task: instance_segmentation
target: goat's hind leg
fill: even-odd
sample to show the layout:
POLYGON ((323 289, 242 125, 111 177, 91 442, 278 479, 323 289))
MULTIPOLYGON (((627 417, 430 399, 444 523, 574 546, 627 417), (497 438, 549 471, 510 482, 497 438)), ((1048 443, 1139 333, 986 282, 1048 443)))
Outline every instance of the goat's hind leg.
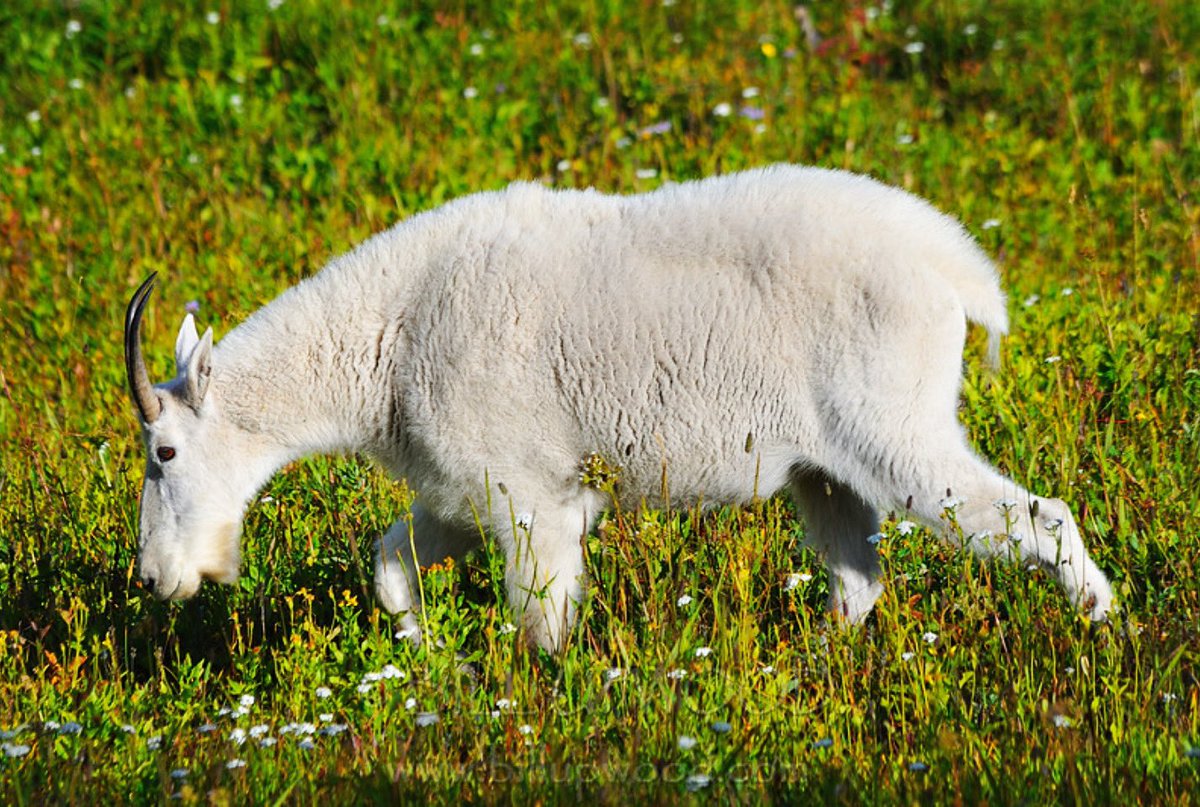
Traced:
POLYGON ((830 597, 829 605, 830 613, 850 624, 859 623, 869 615, 883 589, 878 553, 868 538, 878 530, 879 522, 877 512, 850 488, 819 473, 795 473, 792 480, 793 499, 804 521, 807 543, 823 555, 829 574, 830 597))
POLYGON ((927 464, 926 469, 938 468, 936 475, 931 471, 921 474, 925 478, 897 497, 912 496, 914 513, 929 525, 937 525, 944 512, 949 511, 967 548, 984 557, 1007 557, 1044 566, 1054 574, 1071 600, 1097 621, 1105 619, 1112 606, 1113 596, 1109 581, 1088 554, 1075 521, 1066 503, 1058 499, 1035 496, 1001 475, 971 453, 964 445, 959 454, 948 462, 944 453, 940 462, 927 464), (947 488, 952 495, 944 499, 947 488))
POLYGON ((421 606, 418 575, 420 565, 428 566, 449 559, 458 560, 481 543, 479 531, 448 525, 436 519, 417 502, 411 507, 411 518, 398 519, 380 540, 376 560, 375 590, 381 604, 388 613, 401 615, 401 624, 415 643, 420 641, 418 614, 421 606))
POLYGON ((1059 499, 1036 496, 995 473, 995 481, 1000 483, 984 490, 974 507, 963 505, 963 512, 954 514, 970 548, 980 554, 1013 554, 1012 546, 1023 561, 1037 563, 1053 573, 1071 600, 1087 612, 1093 621, 1104 621, 1112 607, 1113 595, 1109 581, 1087 552, 1077 524, 1067 504, 1059 499), (998 488, 1004 495, 989 498, 998 488), (989 530, 988 523, 998 524, 998 528, 989 530))

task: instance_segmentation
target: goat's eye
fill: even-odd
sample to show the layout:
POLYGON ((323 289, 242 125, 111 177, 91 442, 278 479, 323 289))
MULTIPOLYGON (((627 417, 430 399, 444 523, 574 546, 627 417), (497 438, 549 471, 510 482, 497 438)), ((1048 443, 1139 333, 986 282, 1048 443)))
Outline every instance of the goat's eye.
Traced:
POLYGON ((174 458, 176 452, 174 448, 166 446, 161 446, 156 449, 156 455, 159 461, 163 463, 167 462, 174 458))

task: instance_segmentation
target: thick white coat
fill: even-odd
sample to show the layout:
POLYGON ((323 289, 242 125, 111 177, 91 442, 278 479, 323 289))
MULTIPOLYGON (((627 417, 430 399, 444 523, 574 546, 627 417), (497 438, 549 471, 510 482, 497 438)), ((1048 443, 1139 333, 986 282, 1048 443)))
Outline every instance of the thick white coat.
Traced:
POLYGON ((627 506, 662 503, 664 473, 672 502, 740 503, 790 487, 812 543, 827 554, 834 612, 854 622, 866 616, 881 590, 879 562, 868 537, 878 530, 877 506, 942 526, 947 495, 970 548, 987 554, 1010 553, 1052 567, 1071 598, 1102 619, 1113 598, 1106 579, 1088 556, 1069 510, 1060 500, 1036 498, 992 470, 970 450, 956 414, 967 321, 979 322, 990 332, 993 357, 1008 321, 995 267, 957 223, 908 193, 850 173, 777 165, 625 197, 516 184, 500 192, 476 194, 414 217, 362 244, 251 316, 215 347, 186 319, 177 344, 179 378, 157 388, 165 414, 144 427, 150 456, 142 516, 142 575, 161 597, 190 597, 204 577, 226 581, 237 577, 237 537, 246 502, 282 463, 313 452, 357 451, 369 454, 418 491, 411 519, 397 521, 379 544, 376 587, 382 603, 414 629, 419 605, 412 546, 423 566, 478 546, 477 515, 506 554, 509 596, 533 642, 559 648, 583 588, 582 538, 607 500, 580 480, 584 459, 595 454, 619 470, 619 491, 627 506), (156 462, 155 448, 169 443, 178 453, 169 463, 156 462))

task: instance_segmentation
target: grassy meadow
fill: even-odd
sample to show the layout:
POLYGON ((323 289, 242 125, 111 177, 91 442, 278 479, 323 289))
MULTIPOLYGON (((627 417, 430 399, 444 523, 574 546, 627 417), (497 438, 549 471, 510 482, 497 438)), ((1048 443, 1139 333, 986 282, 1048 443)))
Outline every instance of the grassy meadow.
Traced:
POLYGON ((1200 803, 1200 6, 1190 0, 816 3, 669 0, 407 4, 259 0, 192 3, 14 0, 0 8, 0 802, 475 803, 586 800, 592 803, 1200 803), (912 190, 963 221, 1001 265, 1013 318, 999 377, 984 371, 982 333, 970 337, 961 416, 977 449, 1020 483, 1071 502, 1093 556, 1114 581, 1121 608, 1109 625, 1091 626, 1043 572, 976 561, 889 513, 880 542, 889 587, 864 629, 826 629, 827 578, 785 499, 711 513, 647 510, 610 514, 587 541, 591 596, 560 658, 525 651, 504 604, 502 561, 493 550, 424 574, 431 641, 414 650, 378 606, 371 589, 373 541, 410 505, 411 492, 360 457, 311 458, 275 476, 247 515, 241 580, 178 605, 155 602, 138 583, 136 517, 144 460, 121 359, 121 319, 130 293, 151 270, 161 278, 143 328, 152 378, 173 374, 172 345, 186 307, 221 337, 258 306, 372 233, 457 196, 520 179, 622 192, 781 160, 856 170, 912 190))

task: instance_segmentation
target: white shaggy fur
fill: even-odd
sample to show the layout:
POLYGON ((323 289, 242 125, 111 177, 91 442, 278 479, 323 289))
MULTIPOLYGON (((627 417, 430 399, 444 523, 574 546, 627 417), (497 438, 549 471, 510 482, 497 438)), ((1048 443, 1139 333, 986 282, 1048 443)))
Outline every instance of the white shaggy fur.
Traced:
POLYGON ((619 493, 628 505, 661 503, 665 468, 672 502, 732 503, 790 488, 813 544, 825 553, 832 578, 831 609, 852 623, 867 616, 881 590, 879 559, 867 538, 878 529, 877 509, 905 510, 928 525, 940 525, 948 492, 962 501, 954 514, 973 551, 1014 554, 1052 568, 1071 599, 1102 620, 1113 600, 1107 579, 1089 558, 1067 505, 1057 499, 1036 498, 994 471, 970 450, 956 414, 967 320, 983 324, 995 345, 1008 323, 994 266, 955 222, 912 195, 854 174, 778 165, 625 197, 516 184, 500 192, 473 195, 411 219, 371 239, 253 315, 215 347, 186 320, 177 347, 179 378, 156 388, 163 414, 144 426, 150 458, 142 507, 141 574, 160 597, 190 597, 204 577, 228 581, 237 577, 237 534, 246 501, 286 461, 313 452, 358 451, 370 454, 419 492, 411 516, 394 524, 381 541, 375 585, 382 605, 417 626, 416 565, 462 555, 478 544, 477 514, 506 555, 508 595, 533 643, 560 648, 584 583, 581 539, 607 501, 579 480, 583 459, 596 453, 620 470, 619 493), (158 446, 177 449, 173 460, 157 461, 158 446))

